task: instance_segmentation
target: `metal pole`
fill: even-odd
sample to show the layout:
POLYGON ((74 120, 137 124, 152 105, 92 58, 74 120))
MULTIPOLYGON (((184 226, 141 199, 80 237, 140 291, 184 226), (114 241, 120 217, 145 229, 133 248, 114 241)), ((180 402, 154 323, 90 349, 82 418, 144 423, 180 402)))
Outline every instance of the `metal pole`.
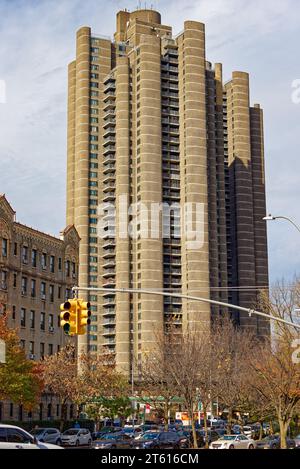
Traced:
POLYGON ((72 290, 75 291, 92 291, 109 292, 138 294, 153 295, 162 296, 185 299, 207 303, 222 306, 227 308, 234 309, 239 311, 246 312, 249 316, 256 315, 266 318, 270 320, 283 323, 296 328, 300 329, 300 323, 299 325, 283 319, 257 311, 256 310, 218 301, 205 298, 183 295, 178 293, 174 293, 158 291, 147 290, 139 289, 128 289, 124 288, 120 289, 116 289, 100 287, 95 288, 79 287, 73 287, 72 290))

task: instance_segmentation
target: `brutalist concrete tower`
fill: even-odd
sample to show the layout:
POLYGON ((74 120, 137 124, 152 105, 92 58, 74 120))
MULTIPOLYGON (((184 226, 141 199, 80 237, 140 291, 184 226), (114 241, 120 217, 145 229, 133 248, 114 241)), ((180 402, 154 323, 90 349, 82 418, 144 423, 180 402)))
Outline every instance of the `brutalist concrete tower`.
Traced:
MULTIPOLYGON (((174 38, 171 27, 161 24, 161 16, 157 11, 141 9, 133 12, 121 11, 117 14, 117 26, 114 40, 94 35, 89 27, 83 27, 77 33, 76 60, 69 65, 67 215, 67 224, 75 224, 81 239, 79 281, 81 287, 107 286, 107 293, 90 293, 93 313, 89 334, 80 339, 80 347, 93 353, 102 352, 103 348, 114 355, 117 366, 130 376, 138 374, 143 354, 151 351, 157 334, 175 323, 179 329, 202 329, 223 311, 218 307, 211 307, 204 303, 140 294, 115 294, 110 288, 131 288, 168 291, 209 298, 251 307, 255 304, 258 286, 268 288, 268 266, 266 228, 262 218, 265 214, 263 114, 259 106, 249 107, 249 75, 242 72, 234 72, 230 82, 223 84, 222 65, 209 63, 206 58, 204 23, 186 21, 182 32, 174 38), (159 207, 159 223, 153 220, 159 207)), ((268 326, 263 320, 235 314, 236 320, 241 326, 253 328, 258 335, 268 334, 268 326)))

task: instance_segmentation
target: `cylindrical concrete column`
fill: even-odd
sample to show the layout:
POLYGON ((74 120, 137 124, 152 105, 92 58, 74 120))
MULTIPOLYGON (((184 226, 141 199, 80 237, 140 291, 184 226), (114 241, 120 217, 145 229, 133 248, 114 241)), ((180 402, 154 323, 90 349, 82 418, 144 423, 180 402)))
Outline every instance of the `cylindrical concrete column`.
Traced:
POLYGON ((75 136, 76 108, 76 61, 74 61, 69 64, 68 71, 68 117, 67 140, 67 217, 67 225, 74 223, 74 210, 75 188, 75 136))
MULTIPOLYGON (((76 68, 76 126, 75 149, 75 178, 76 182, 75 193, 75 225, 81 239, 80 246, 79 285, 83 287, 88 287, 89 265, 89 117, 90 59, 90 38, 91 32, 89 27, 83 27, 77 33, 76 68)), ((87 352, 87 339, 88 335, 79 336, 79 353, 82 351, 87 352)))
MULTIPOLYGON (((194 240, 191 232, 182 233, 182 292, 189 295, 210 297, 209 278, 208 212, 207 163, 206 107, 205 36, 205 28, 203 24, 187 20, 184 25, 184 32, 178 39, 180 122, 180 148, 181 170, 181 202, 183 210, 189 209, 192 216, 195 233, 194 240), (198 214, 200 224, 197 229, 195 219, 198 214)), ((183 327, 202 331, 210 322, 210 305, 183 301, 183 327)))
MULTIPOLYGON (((131 243, 128 234, 128 213, 130 190, 130 93, 129 61, 127 57, 117 58, 117 65, 115 73, 116 83, 116 288, 130 288, 130 251, 131 243)), ((116 293, 116 364, 119 369, 128 375, 130 370, 130 323, 129 319, 130 311, 130 302, 128 294, 120 293, 116 293)))

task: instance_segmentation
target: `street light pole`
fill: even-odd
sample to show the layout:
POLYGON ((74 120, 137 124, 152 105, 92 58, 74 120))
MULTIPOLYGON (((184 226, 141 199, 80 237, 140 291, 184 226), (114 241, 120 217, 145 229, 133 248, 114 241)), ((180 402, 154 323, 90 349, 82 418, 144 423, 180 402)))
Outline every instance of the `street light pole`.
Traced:
POLYGON ((272 221, 276 220, 281 219, 285 220, 291 223, 297 230, 300 234, 300 228, 293 220, 288 217, 284 216, 272 216, 271 214, 263 218, 264 221, 272 221))

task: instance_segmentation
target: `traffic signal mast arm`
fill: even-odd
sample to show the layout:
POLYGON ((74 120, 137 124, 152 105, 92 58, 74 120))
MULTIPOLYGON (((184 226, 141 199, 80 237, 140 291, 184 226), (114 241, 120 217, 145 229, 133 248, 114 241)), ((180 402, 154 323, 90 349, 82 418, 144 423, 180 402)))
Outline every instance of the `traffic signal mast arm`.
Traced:
POLYGON ((190 296, 174 293, 159 291, 146 290, 138 289, 124 289, 126 288, 118 289, 100 287, 96 288, 77 287, 73 287, 72 290, 76 292, 81 291, 96 291, 118 293, 123 293, 153 295, 169 297, 185 299, 207 303, 217 305, 236 310, 240 311, 245 312, 250 316, 255 315, 274 321, 284 323, 295 328, 300 329, 300 325, 262 312, 256 311, 256 310, 218 301, 205 298, 190 296))

